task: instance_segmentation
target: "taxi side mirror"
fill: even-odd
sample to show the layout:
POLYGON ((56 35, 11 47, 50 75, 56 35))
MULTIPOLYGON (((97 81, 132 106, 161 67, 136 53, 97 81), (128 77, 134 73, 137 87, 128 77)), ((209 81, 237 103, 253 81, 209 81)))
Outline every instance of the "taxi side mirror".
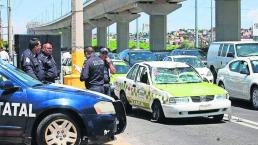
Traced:
POLYGON ((0 89, 4 90, 5 95, 6 94, 15 92, 19 90, 20 88, 19 87, 15 87, 13 83, 10 81, 2 81, 0 84, 0 89))

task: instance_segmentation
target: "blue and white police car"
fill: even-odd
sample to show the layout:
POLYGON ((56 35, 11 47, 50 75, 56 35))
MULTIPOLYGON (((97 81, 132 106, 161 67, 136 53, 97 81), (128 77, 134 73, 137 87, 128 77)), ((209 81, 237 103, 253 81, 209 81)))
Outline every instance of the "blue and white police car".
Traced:
POLYGON ((126 116, 122 103, 104 95, 86 90, 81 90, 57 84, 44 84, 32 78, 22 71, 11 65, 0 60, 0 140, 0 144, 8 142, 8 144, 12 143, 16 144, 21 143, 37 145, 78 145, 85 141, 94 140, 99 140, 103 141, 107 138, 112 138, 117 134, 123 132, 126 126, 126 116))

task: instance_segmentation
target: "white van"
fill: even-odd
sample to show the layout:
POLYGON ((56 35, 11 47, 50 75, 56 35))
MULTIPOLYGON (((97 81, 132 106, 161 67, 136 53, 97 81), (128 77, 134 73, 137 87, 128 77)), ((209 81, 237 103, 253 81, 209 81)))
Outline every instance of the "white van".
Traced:
POLYGON ((207 57, 207 65, 210 69, 213 74, 214 78, 216 81, 218 69, 222 68, 230 61, 235 58, 242 57, 258 56, 258 42, 252 41, 225 41, 223 42, 213 42, 209 47, 207 57))

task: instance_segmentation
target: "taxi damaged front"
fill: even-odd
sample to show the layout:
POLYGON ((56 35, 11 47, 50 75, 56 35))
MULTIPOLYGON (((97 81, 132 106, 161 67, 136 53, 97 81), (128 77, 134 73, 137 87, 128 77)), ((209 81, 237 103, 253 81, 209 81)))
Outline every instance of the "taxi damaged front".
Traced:
POLYGON ((214 116, 214 118, 223 118, 223 116, 231 106, 231 103, 228 98, 228 93, 223 89, 213 84, 203 81, 201 77, 197 74, 194 68, 182 63, 168 62, 143 62, 135 65, 131 68, 126 77, 122 77, 117 80, 115 84, 116 86, 115 92, 117 96, 120 96, 120 98, 124 103, 127 109, 130 109, 131 106, 135 106, 151 112, 155 115, 155 108, 159 107, 161 111, 159 113, 165 117, 174 118, 190 117, 207 116, 214 116))

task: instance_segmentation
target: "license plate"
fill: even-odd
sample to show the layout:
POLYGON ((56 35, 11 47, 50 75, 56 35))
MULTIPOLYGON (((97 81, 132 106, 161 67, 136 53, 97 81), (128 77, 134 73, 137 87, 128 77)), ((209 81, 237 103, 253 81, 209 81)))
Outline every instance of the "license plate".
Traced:
POLYGON ((203 104, 199 106, 199 110, 207 110, 211 109, 211 106, 213 105, 209 104, 203 104))

